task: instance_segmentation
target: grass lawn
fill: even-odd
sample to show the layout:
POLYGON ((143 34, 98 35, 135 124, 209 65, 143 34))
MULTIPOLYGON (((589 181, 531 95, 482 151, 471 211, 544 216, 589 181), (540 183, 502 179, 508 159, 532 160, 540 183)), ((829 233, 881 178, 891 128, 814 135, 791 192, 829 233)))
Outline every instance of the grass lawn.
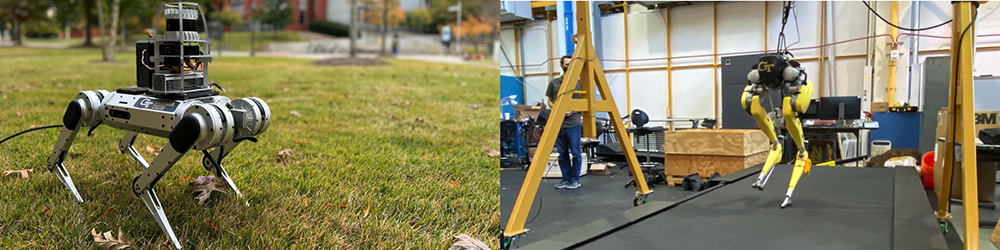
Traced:
MULTIPOLYGON (((259 52, 261 48, 267 48, 267 45, 273 42, 283 42, 306 41, 307 39, 300 35, 300 33, 296 31, 262 31, 257 33, 256 48, 257 46, 259 52)), ((221 44, 226 50, 249 51, 251 47, 250 44, 250 32, 246 31, 225 32, 223 41, 221 44)), ((219 43, 213 43, 212 46, 219 46, 219 43)))
MULTIPOLYGON (((270 31, 262 31, 257 34, 257 42, 256 46, 258 49, 265 48, 272 42, 283 42, 306 41, 307 39, 302 36, 296 31, 280 31, 276 32, 270 31)), ((227 50, 250 51, 250 32, 246 31, 235 31, 224 33, 224 39, 221 44, 227 50)), ((52 39, 30 38, 25 37, 22 41, 31 43, 52 44, 75 46, 83 44, 85 38, 81 37, 77 37, 68 39, 52 39)), ((146 34, 135 34, 129 37, 128 46, 134 47, 135 40, 143 40, 147 39, 146 34)), ((100 44, 102 40, 100 36, 93 36, 92 41, 95 45, 100 44)), ((207 38, 204 33, 200 33, 203 38, 207 38)), ((213 43, 212 46, 219 46, 219 43, 213 43)))
MULTIPOLYGON (((217 58, 211 66, 211 79, 226 88, 231 99, 254 96, 264 99, 273 113, 271 127, 259 136, 260 143, 243 142, 223 163, 251 205, 247 207, 233 195, 215 193, 206 205, 199 205, 188 182, 198 176, 212 175, 200 165, 201 154, 188 153, 155 187, 177 236, 186 249, 446 249, 455 241, 452 237, 465 232, 495 248, 499 247, 499 158, 487 156, 482 147, 497 148, 499 125, 495 121, 499 81, 496 69, 396 60, 389 60, 390 65, 366 67, 330 67, 310 65, 306 59, 217 58), (278 151, 291 148, 294 160, 283 162, 278 159, 278 151), (471 109, 467 104, 484 104, 483 108, 471 109), (295 110, 301 117, 289 114, 295 110)), ((139 198, 128 189, 141 167, 116 150, 123 131, 101 125, 93 138, 80 133, 70 152, 65 164, 85 202, 78 203, 45 166, 60 129, 33 131, 0 145, 0 170, 35 169, 29 180, 0 176, 0 249, 38 248, 49 249, 97 249, 89 232, 119 230, 141 249, 168 249, 167 240, 139 198)), ((130 53, 118 53, 116 63, 94 63, 101 58, 99 49, 46 49, 2 48, 0 54, 0 138, 28 128, 61 123, 65 108, 80 90, 111 90, 135 85, 135 64, 130 53)), ((154 157, 144 149, 147 145, 162 147, 167 140, 151 136, 136 139, 135 146, 149 162, 154 157)))

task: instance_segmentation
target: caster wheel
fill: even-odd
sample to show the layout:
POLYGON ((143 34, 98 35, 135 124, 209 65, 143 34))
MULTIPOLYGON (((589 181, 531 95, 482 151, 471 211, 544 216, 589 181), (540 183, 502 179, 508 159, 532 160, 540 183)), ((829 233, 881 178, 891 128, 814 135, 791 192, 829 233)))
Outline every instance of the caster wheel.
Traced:
POLYGON ((501 242, 500 250, 509 250, 513 244, 513 243, 516 238, 517 237, 502 237, 501 242))
POLYGON ((634 201, 633 199, 633 205, 636 206, 637 206, 648 203, 647 202, 647 196, 649 195, 637 194, 635 197, 634 201))

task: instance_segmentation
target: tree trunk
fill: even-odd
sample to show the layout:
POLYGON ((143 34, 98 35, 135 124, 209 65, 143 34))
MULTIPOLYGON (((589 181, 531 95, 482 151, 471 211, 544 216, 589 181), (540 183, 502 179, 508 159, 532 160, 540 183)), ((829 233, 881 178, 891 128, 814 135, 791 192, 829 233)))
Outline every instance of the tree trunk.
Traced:
POLYGON ((21 29, 20 27, 21 25, 18 19, 17 17, 13 18, 13 26, 12 35, 13 41, 15 46, 20 46, 22 45, 21 36, 21 29))
POLYGON ((93 0, 85 0, 85 10, 84 8, 86 23, 86 38, 82 46, 93 46, 91 30, 93 25, 91 20, 92 16, 90 11, 93 7, 93 0))
POLYGON ((387 38, 388 28, 388 14, 389 0, 383 0, 383 7, 382 20, 383 24, 382 31, 382 36, 381 40, 382 42, 380 51, 380 55, 384 57, 387 56, 386 49, 386 45, 388 42, 387 38))
POLYGON ((255 56, 256 46, 255 36, 259 25, 258 24, 257 20, 253 20, 251 23, 251 41, 250 56, 253 57, 255 56))
POLYGON ((101 40, 100 44, 103 46, 100 46, 102 51, 102 61, 109 62, 109 55, 107 49, 104 45, 105 45, 108 37, 104 35, 105 33, 105 29, 103 5, 103 0, 96 0, 97 3, 99 34, 97 35, 101 36, 101 40))
POLYGON ((114 58, 115 46, 118 29, 119 10, 120 4, 120 0, 112 0, 111 19, 111 26, 109 30, 109 35, 110 37, 107 41, 106 50, 106 55, 104 61, 109 62, 113 62, 114 58))
POLYGON ((355 58, 357 55, 356 43, 357 37, 357 0, 351 0, 350 4, 351 8, 349 34, 350 41, 349 44, 349 54, 350 58, 355 58))

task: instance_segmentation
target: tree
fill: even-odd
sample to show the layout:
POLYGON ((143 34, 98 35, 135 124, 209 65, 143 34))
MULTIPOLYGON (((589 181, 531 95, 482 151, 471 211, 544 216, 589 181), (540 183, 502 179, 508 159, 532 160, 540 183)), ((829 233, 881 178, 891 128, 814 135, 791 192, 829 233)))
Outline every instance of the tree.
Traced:
POLYGON ((380 52, 380 55, 386 56, 386 45, 389 41, 387 39, 389 25, 393 25, 395 26, 401 24, 405 21, 405 13, 402 9, 398 0, 365 0, 365 5, 366 11, 363 16, 369 23, 379 25, 383 28, 381 30, 382 36, 382 44, 380 52))
POLYGON ((351 8, 350 12, 351 18, 350 16, 349 38, 349 54, 350 58, 355 58, 357 55, 356 43, 357 39, 357 20, 358 0, 350 0, 350 8, 351 8))
POLYGON ((0 0, 0 19, 7 20, 11 20, 12 24, 12 34, 15 46, 20 46, 22 43, 21 36, 23 24, 28 21, 44 19, 45 17, 44 11, 49 7, 47 2, 41 1, 6 0, 5 0, 0 0))
POLYGON ((388 24, 394 26, 402 24, 406 19, 406 14, 402 9, 398 0, 362 0, 366 11, 362 14, 362 18, 367 22, 372 24, 381 25, 385 24, 383 21, 383 16, 388 16, 388 24))
POLYGON ((422 8, 414 10, 405 13, 405 25, 411 27, 418 28, 422 31, 426 32, 426 27, 433 22, 433 17, 427 8, 422 8))
POLYGON ((104 61, 109 62, 114 61, 114 54, 115 48, 116 36, 118 29, 119 20, 120 0, 113 0, 111 8, 111 28, 109 29, 110 37, 107 42, 105 50, 104 61))
POLYGON ((263 0, 264 12, 260 18, 261 22, 270 24, 274 26, 275 34, 278 27, 283 27, 293 22, 292 14, 293 12, 292 8, 288 6, 288 0, 263 0))
POLYGON ((246 19, 250 24, 251 28, 251 45, 250 56, 254 57, 256 53, 256 33, 259 28, 260 24, 260 19, 263 13, 262 6, 260 6, 259 2, 251 2, 246 19))

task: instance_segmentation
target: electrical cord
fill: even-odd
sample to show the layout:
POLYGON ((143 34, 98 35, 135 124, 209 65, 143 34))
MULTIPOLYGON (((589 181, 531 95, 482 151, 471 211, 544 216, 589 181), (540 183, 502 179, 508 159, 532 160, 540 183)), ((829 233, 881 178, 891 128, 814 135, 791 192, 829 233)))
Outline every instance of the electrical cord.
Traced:
MULTIPOLYGON (((960 36, 956 51, 961 51, 962 44, 965 36, 968 31, 975 23, 978 16, 978 9, 979 5, 978 2, 971 2, 976 6, 973 9, 974 12, 970 22, 963 31, 960 36)), ((955 64, 952 70, 958 69, 960 62, 961 53, 956 53, 955 64)), ((958 80, 959 73, 955 73, 953 79, 953 83, 957 82, 958 80)), ((949 190, 954 190, 954 181, 951 181, 949 190)), ((949 179, 954 180, 954 171, 952 171, 950 175, 949 179)), ((955 137, 957 130, 953 130, 951 135, 954 139, 955 137)), ((948 204, 947 209, 948 213, 951 213, 951 206, 948 204)), ((972 146, 975 147, 975 143, 973 141, 972 146)), ((956 122, 952 121, 953 123, 953 128, 956 122)), ((952 160, 954 160, 954 152, 953 154, 952 160)), ((948 150, 955 150, 953 148, 948 150)), ((944 195, 949 195, 947 194, 941 194, 944 195)), ((953 95, 958 96, 953 93, 953 95)), ((954 170, 954 166, 952 169, 954 170)))
POLYGON ((884 22, 889 25, 896 28, 901 30, 912 31, 923 31, 933 29, 947 24, 952 22, 954 20, 949 20, 940 24, 929 27, 923 28, 904 28, 893 24, 881 16, 869 5, 867 1, 861 1, 872 13, 884 22))
POLYGON ((0 145, 8 140, 23 134, 29 132, 37 130, 52 128, 60 128, 64 126, 62 125, 50 125, 48 126, 38 127, 25 130, 15 134, 3 139, 4 140, 0 140, 0 145))

